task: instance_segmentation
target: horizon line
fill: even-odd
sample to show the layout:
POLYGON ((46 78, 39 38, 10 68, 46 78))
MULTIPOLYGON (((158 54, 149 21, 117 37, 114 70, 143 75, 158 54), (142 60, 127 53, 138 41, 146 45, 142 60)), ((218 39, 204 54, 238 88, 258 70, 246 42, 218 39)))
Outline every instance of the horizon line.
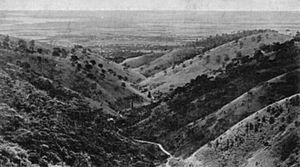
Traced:
POLYGON ((99 9, 95 10, 83 9, 71 9, 73 10, 55 9, 57 10, 49 9, 45 10, 41 9, 29 9, 25 10, 13 9, 6 9, 4 10, 0 9, 0 11, 71 11, 69 12, 76 11, 88 12, 97 11, 150 11, 148 12, 155 11, 159 12, 168 11, 185 12, 300 12, 300 10, 217 10, 219 9, 213 10, 189 10, 183 10, 179 9, 177 10, 159 9, 121 9, 99 9))

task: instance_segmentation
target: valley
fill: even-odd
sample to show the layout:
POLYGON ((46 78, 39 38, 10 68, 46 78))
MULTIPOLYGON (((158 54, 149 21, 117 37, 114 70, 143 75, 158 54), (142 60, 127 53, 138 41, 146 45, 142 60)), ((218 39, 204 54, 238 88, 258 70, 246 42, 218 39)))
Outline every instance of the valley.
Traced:
MULTIPOLYGON (((228 28, 228 23, 220 24, 224 31, 218 30, 206 30, 205 35, 198 33, 192 23, 196 17, 194 12, 184 15, 191 20, 185 26, 194 28, 188 32, 184 31, 180 19, 175 23, 168 23, 170 12, 161 13, 166 17, 151 21, 149 15, 153 18, 159 17, 152 12, 139 12, 148 19, 143 20, 141 16, 135 18, 134 13, 126 12, 127 19, 119 22, 111 21, 120 18, 124 13, 118 11, 114 19, 109 13, 101 12, 96 16, 91 12, 84 12, 79 16, 75 11, 62 15, 75 22, 69 22, 70 33, 63 32, 67 24, 60 14, 33 15, 38 13, 18 13, 23 17, 30 18, 37 21, 18 25, 11 23, 15 28, 3 33, 3 25, 0 26, 0 99, 0 166, 19 167, 127 167, 234 167, 298 167, 300 163, 300 116, 300 34, 295 28, 291 31, 269 29, 246 29, 228 28), (38 38, 32 38, 45 30, 51 26, 54 33, 38 38), (50 22, 38 21, 43 17, 48 18, 50 22), (102 14, 106 24, 98 20, 102 14), (33 36, 24 32, 28 27, 33 36), (84 26, 88 29, 83 33, 84 26)), ((220 13, 215 13, 215 19, 220 21, 220 13)), ((181 18, 180 12, 171 16, 181 18)), ((207 16, 200 12, 197 16, 207 16)))

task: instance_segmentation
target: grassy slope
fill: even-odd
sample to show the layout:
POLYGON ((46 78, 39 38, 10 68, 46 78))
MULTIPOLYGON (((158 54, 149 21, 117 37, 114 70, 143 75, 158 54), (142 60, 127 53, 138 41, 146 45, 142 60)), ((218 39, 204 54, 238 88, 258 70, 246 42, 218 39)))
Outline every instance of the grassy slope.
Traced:
POLYGON ((287 42, 277 47, 276 51, 266 54, 263 59, 259 60, 251 58, 244 63, 226 68, 226 73, 215 79, 210 79, 205 76, 198 77, 190 83, 182 87, 177 89, 166 99, 148 110, 149 114, 133 126, 131 130, 132 134, 143 138, 147 140, 157 141, 163 144, 168 151, 172 151, 176 155, 189 155, 195 150, 221 134, 237 122, 243 119, 252 113, 261 108, 285 97, 287 97, 299 92, 299 72, 297 71, 275 79, 266 84, 261 87, 263 83, 273 78, 299 68, 299 47, 295 46, 292 42, 287 42), (250 98, 251 94, 243 94, 255 86, 254 93, 254 99, 250 98), (229 112, 225 114, 215 114, 222 112, 221 107, 229 112), (234 112, 236 107, 240 107, 242 113, 234 112), (234 101, 236 98, 240 100, 234 101), (254 101, 246 101, 250 99, 254 101), (243 97, 241 100, 239 96, 243 97))
POLYGON ((298 155, 300 152, 300 145, 299 141, 300 137, 299 128, 300 119, 299 115, 300 107, 300 94, 298 94, 293 96, 272 104, 265 108, 255 113, 238 123, 212 142, 202 147, 198 150, 190 157, 185 160, 186 163, 195 166, 203 166, 212 167, 221 165, 226 166, 244 166, 248 167, 259 166, 269 167, 276 166, 296 166, 300 164, 300 160, 298 155))
POLYGON ((201 52, 202 48, 187 47, 176 49, 152 61, 147 64, 140 67, 136 70, 138 71, 142 74, 148 77, 153 75, 166 69, 170 67, 177 62, 181 62, 192 57, 193 57, 201 52))
POLYGON ((250 36, 240 39, 238 43, 234 41, 223 45, 213 49, 207 52, 203 55, 196 56, 195 58, 188 60, 177 66, 174 69, 170 68, 166 69, 167 73, 161 72, 154 75, 154 77, 150 77, 139 84, 142 86, 147 87, 151 90, 154 91, 169 92, 170 88, 175 88, 179 86, 183 86, 184 84, 189 83, 191 79, 193 79, 202 74, 214 75, 215 71, 223 67, 224 59, 224 55, 228 55, 229 58, 232 59, 236 57, 236 54, 239 50, 243 56, 251 55, 255 52, 255 48, 258 49, 260 44, 271 44, 274 42, 283 42, 291 39, 291 37, 273 32, 267 32, 262 34, 254 35, 250 36), (221 56, 221 63, 216 63, 217 56, 221 56), (261 41, 257 43, 257 36, 260 35, 261 37, 261 41), (206 58, 209 54, 210 60, 208 64, 206 58), (185 67, 182 67, 184 63, 185 67), (241 48, 241 43, 243 44, 241 48))
POLYGON ((226 105, 221 108, 217 111, 209 115, 202 119, 197 120, 187 125, 169 136, 169 138, 176 138, 178 139, 176 143, 169 142, 171 143, 168 145, 180 145, 178 154, 184 156, 189 154, 199 147, 206 143, 210 140, 213 139, 247 116, 261 109, 270 104, 282 99, 283 98, 299 92, 300 92, 300 87, 296 85, 300 80, 300 69, 297 70, 272 79, 266 82, 261 85, 250 90, 226 105), (191 131, 193 133, 206 133, 202 138, 194 138, 190 135, 191 131))
POLYGON ((164 55, 163 53, 149 53, 151 54, 146 54, 138 57, 130 58, 127 59, 121 63, 121 65, 126 66, 128 66, 130 68, 139 68, 141 66, 148 64, 158 58, 164 55))

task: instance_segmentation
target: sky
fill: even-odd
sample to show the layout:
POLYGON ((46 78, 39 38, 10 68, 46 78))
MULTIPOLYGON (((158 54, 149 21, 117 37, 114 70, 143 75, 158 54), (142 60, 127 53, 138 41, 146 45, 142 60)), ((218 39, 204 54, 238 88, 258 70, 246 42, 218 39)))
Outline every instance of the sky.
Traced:
POLYGON ((0 10, 225 10, 258 11, 300 11, 300 0, 0 0, 0 10))

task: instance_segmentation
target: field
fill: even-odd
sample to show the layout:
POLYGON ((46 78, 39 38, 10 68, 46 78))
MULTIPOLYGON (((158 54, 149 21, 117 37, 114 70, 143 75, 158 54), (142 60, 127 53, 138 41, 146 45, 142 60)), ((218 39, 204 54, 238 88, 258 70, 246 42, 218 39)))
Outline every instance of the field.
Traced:
POLYGON ((128 58, 156 52, 160 53, 166 50, 171 50, 192 41, 206 37, 210 35, 235 32, 243 30, 262 29, 272 29, 288 34, 293 33, 300 28, 300 22, 295 22, 300 14, 299 12, 199 12, 167 11, 88 11, 42 11, 0 11, 0 34, 9 34, 13 36, 30 39, 34 39, 54 45, 58 45, 71 46, 75 44, 80 44, 98 50, 100 54, 113 60, 119 63, 128 58))

